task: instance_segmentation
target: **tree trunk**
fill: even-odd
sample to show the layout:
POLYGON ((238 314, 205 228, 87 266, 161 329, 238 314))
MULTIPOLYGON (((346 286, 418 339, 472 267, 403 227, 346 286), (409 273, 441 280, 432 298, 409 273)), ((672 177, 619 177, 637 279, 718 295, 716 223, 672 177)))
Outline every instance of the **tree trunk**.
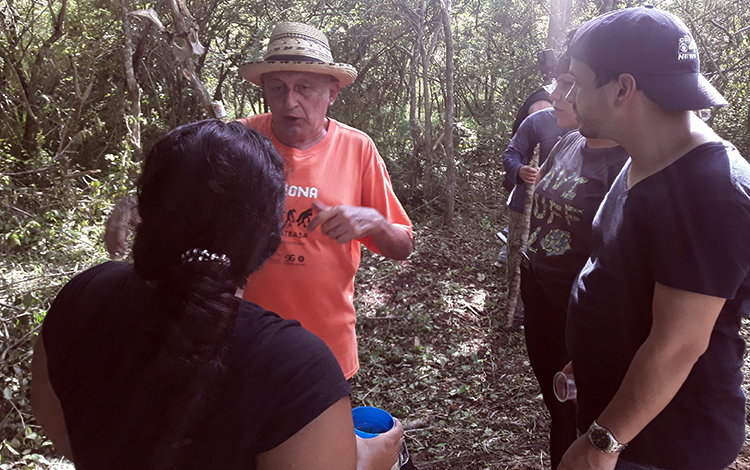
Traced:
POLYGON ((141 116, 141 90, 136 80, 133 64, 134 49, 133 32, 128 11, 127 0, 121 0, 122 20, 124 39, 123 59, 125 70, 127 94, 127 98, 130 102, 129 114, 125 115, 126 126, 128 130, 128 137, 136 161, 140 161, 143 155, 140 124, 141 116))
MULTIPOLYGON (((423 46, 421 50, 422 64, 422 95, 424 110, 424 130, 425 152, 425 175, 427 179, 425 187, 430 187, 432 180, 431 176, 433 171, 432 156, 432 123, 431 118, 432 114, 430 94, 429 77, 429 66, 431 54, 430 50, 433 47, 426 47, 424 34, 421 32, 422 37, 420 42, 423 46)), ((426 5, 423 0, 419 11, 420 17, 423 26, 426 5)))
POLYGON ((178 62, 184 62, 183 75, 188 81, 195 92, 200 103, 210 118, 216 118, 217 114, 213 107, 211 98, 196 70, 195 59, 199 57, 205 53, 205 48, 198 40, 198 25, 187 8, 184 0, 170 0, 168 3, 170 7, 175 29, 173 37, 173 52, 178 62))
MULTIPOLYGON (((415 105, 412 109, 416 109, 415 119, 418 120, 419 111, 424 110, 424 120, 422 146, 422 162, 419 166, 423 169, 421 185, 427 195, 431 196, 430 190, 436 187, 434 174, 436 165, 433 159, 433 151, 432 104, 430 93, 429 69, 432 56, 438 44, 439 34, 433 34, 428 46, 425 30, 426 0, 421 0, 418 9, 415 11, 402 0, 399 4, 405 13, 416 36, 415 49, 412 57, 415 62, 420 57, 422 91, 421 98, 415 94, 415 105)), ((439 27, 440 22, 434 26, 439 27)), ((415 92, 416 90, 416 77, 415 79, 415 92)))
POLYGON ((614 1, 612 0, 603 0, 602 5, 600 10, 600 14, 604 14, 613 10, 614 5, 614 1))
MULTIPOLYGON (((34 61, 31 66, 28 75, 28 81, 23 78, 22 62, 18 61, 13 65, 14 71, 18 78, 24 95, 23 100, 27 111, 22 142, 22 148, 27 158, 35 158, 38 153, 38 144, 37 140, 40 127, 38 119, 40 115, 39 92, 39 81, 43 63, 50 54, 50 49, 64 34, 64 28, 67 10, 67 0, 63 0, 56 18, 53 13, 51 4, 49 8, 53 23, 53 32, 38 50, 34 61)), ((11 55, 11 50, 2 55, 11 55)))
POLYGON ((70 57, 69 59, 73 76, 74 90, 77 102, 73 112, 63 121, 60 131, 60 138, 57 151, 55 155, 54 160, 61 162, 61 174, 63 178, 66 194, 70 194, 70 184, 71 174, 70 159, 68 155, 70 152, 69 148, 76 140, 81 132, 77 130, 84 107, 91 93, 94 83, 93 78, 88 84, 85 90, 81 92, 80 79, 75 61, 70 57))
POLYGON ((446 226, 451 226, 454 213, 454 202, 456 182, 456 173, 453 140, 454 88, 454 53, 450 13, 451 5, 451 0, 445 0, 443 11, 443 21, 446 45, 446 86, 445 109, 445 158, 446 170, 445 204, 443 221, 446 226))
MULTIPOLYGON (((531 209, 535 185, 527 185, 523 212, 519 214, 510 210, 513 217, 509 217, 509 225, 507 249, 508 256, 507 269, 507 285, 508 291, 506 299, 506 320, 505 327, 509 328, 512 326, 520 292, 520 271, 521 261, 524 256, 529 234, 531 209)), ((539 143, 537 145, 529 165, 534 168, 538 167, 539 157, 539 143)))
POLYGON ((411 182, 413 188, 417 188, 422 171, 418 171, 422 168, 420 157, 423 152, 425 147, 420 126, 417 117, 418 101, 417 99, 418 95, 417 84, 418 68, 419 46, 415 45, 410 61, 409 78, 409 99, 410 103, 409 110, 409 116, 410 132, 412 140, 412 156, 413 166, 415 170, 411 182))
POLYGON ((572 0, 550 0, 550 18, 547 41, 547 48, 559 51, 564 47, 566 39, 566 33, 570 20, 570 14, 572 6, 572 0))

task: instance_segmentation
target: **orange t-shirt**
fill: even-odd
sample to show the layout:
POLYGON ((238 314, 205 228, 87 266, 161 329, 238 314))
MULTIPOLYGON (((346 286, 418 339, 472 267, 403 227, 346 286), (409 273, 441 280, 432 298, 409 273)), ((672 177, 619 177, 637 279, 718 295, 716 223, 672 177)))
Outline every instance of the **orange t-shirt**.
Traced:
POLYGON ((278 251, 269 259, 261 270, 251 275, 244 292, 244 298, 278 314, 284 318, 298 320, 304 327, 324 340, 336 356, 347 379, 354 375, 359 368, 355 327, 356 316, 353 304, 354 277, 360 263, 360 242, 376 253, 376 247, 370 237, 341 244, 321 234, 320 227, 310 234, 305 230, 313 216, 312 202, 316 199, 329 206, 348 205, 373 207, 392 223, 411 233, 411 222, 393 191, 384 163, 371 139, 364 133, 331 119, 325 137, 310 149, 300 150, 282 145, 273 135, 271 128, 271 113, 240 119, 241 123, 270 137, 286 164, 287 188, 282 242, 278 251))

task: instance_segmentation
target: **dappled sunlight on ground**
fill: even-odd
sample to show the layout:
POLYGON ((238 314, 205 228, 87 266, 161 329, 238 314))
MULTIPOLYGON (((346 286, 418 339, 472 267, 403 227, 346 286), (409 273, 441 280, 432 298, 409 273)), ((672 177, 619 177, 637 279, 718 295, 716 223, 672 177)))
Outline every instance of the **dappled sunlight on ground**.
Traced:
MULTIPOLYGON (((352 406, 369 405, 382 407, 404 422, 409 449, 419 470, 537 470, 550 468, 547 452, 548 419, 537 384, 529 366, 522 328, 502 329, 505 285, 502 270, 493 267, 496 257, 493 231, 488 228, 485 233, 460 227, 455 229, 462 239, 447 231, 417 227, 420 245, 407 261, 393 262, 363 250, 362 266, 357 276, 355 300, 361 369, 352 380, 352 406)), ((15 346, 0 348, 5 356, 3 382, 9 398, 0 402, 6 441, 18 455, 0 462, 0 470, 73 470, 73 466, 58 459, 31 416, 28 400, 31 341, 27 340, 15 346)), ((0 305, 8 319, 17 311, 23 312, 16 323, 6 322, 0 325, 0 337, 22 327, 29 331, 33 316, 47 308, 51 293, 32 289, 41 273, 19 271, 10 275, 11 265, 0 269, 0 305), (7 295, 11 284, 27 286, 30 292, 12 302, 7 295)), ((45 289, 55 289, 75 271, 45 272, 45 289)), ((750 470, 750 447, 746 446, 730 470, 750 470)), ((743 335, 750 336, 750 321, 743 320, 743 335)), ((746 354, 746 378, 750 372, 746 354)))
MULTIPOLYGON (((497 268, 492 267, 494 254, 486 250, 477 253, 471 243, 458 246, 443 233, 422 231, 418 238, 422 243, 407 262, 392 262, 367 254, 363 256, 363 276, 358 276, 356 301, 358 310, 361 371, 353 378, 353 405, 380 405, 402 420, 407 428, 408 444, 420 469, 504 469, 509 468, 540 469, 546 457, 543 447, 547 424, 542 412, 542 404, 527 362, 521 330, 508 331, 499 327, 504 283, 497 268), (370 275, 369 267, 378 267, 379 276, 370 275)), ((489 231, 485 240, 493 240, 489 231)))
MULTIPOLYGON (((358 275, 356 297, 361 369, 352 380, 352 406, 369 405, 382 407, 404 422, 409 447, 419 470, 480 469, 549 469, 547 442, 549 422, 539 389, 528 362, 522 328, 503 329, 504 280, 502 270, 493 267, 495 253, 487 248, 493 233, 477 234, 477 239, 465 240, 469 230, 456 229, 465 236, 460 241, 451 239, 451 234, 435 229, 422 229, 419 235, 420 247, 406 262, 394 262, 363 252, 363 275, 358 275)), ((750 453, 747 445, 730 470, 750 470, 750 453)), ((747 320, 743 333, 750 331, 747 320)))

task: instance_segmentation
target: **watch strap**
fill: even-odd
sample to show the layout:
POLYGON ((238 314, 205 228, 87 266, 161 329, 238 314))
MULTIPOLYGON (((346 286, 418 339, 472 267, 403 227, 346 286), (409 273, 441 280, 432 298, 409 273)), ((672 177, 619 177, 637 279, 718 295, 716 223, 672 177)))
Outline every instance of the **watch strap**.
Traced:
POLYGON ((600 425, 594 420, 588 430, 587 434, 592 445, 598 450, 607 453, 614 454, 618 454, 624 450, 627 445, 619 442, 610 430, 605 427, 600 425))

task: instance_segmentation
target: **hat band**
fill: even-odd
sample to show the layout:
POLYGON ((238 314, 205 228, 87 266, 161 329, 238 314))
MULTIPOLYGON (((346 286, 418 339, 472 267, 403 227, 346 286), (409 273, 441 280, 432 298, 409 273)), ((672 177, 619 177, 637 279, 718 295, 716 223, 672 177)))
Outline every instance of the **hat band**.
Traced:
POLYGON ((283 61, 306 62, 311 62, 322 63, 325 61, 315 58, 306 56, 294 55, 275 55, 270 57, 265 58, 265 61, 283 61))
POLYGON ((331 49, 327 41, 323 41, 321 40, 306 34, 290 32, 291 33, 283 33, 272 36, 270 40, 271 43, 277 40, 290 38, 291 39, 296 39, 316 43, 321 47, 325 49, 331 49))

